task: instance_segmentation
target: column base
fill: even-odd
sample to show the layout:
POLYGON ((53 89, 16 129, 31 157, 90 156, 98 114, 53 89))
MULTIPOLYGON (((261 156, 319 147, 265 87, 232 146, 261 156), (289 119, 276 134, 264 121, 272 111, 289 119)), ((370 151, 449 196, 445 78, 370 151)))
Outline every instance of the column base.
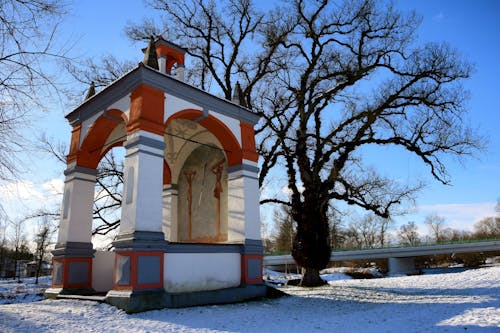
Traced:
POLYGON ((96 294, 95 290, 91 288, 47 288, 44 293, 44 297, 47 299, 56 299, 63 295, 70 295, 87 296, 91 296, 96 294))
POLYGON ((139 231, 136 231, 128 233, 118 235, 113 243, 113 245, 117 251, 158 251, 165 250, 168 244, 168 243, 165 239, 163 232, 139 231))
POLYGON ((164 289, 142 290, 112 290, 107 293, 106 298, 106 302, 119 308, 128 313, 134 313, 156 309, 167 308, 177 308, 206 305, 234 303, 261 297, 265 297, 268 293, 268 287, 263 284, 258 285, 247 285, 234 288, 207 291, 203 291, 180 293, 167 293, 164 289))

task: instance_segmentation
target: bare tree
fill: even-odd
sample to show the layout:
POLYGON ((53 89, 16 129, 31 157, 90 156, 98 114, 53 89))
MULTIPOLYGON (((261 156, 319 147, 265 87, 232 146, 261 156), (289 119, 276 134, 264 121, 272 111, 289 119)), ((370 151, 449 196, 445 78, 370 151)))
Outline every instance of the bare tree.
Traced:
MULTIPOLYGON (((3 0, 0 6, 0 19, 1 23, 0 34, 0 92, 2 98, 0 102, 0 179, 5 179, 16 175, 20 164, 16 162, 16 153, 23 150, 24 139, 19 133, 20 124, 24 124, 30 109, 44 108, 44 88, 55 88, 55 81, 50 75, 46 65, 47 61, 66 58, 66 50, 56 47, 54 40, 58 23, 64 12, 64 6, 60 1, 52 0, 36 0, 32 1, 10 0, 3 0)), ((49 89, 50 93, 55 90, 49 89)))
MULTIPOLYGON (((117 213, 120 211, 122 200, 123 178, 123 160, 119 158, 111 149, 98 164, 93 209, 93 226, 92 235, 106 235, 119 227, 121 216, 117 213)), ((67 148, 66 144, 57 143, 46 136, 42 136, 39 141, 39 149, 43 150, 50 156, 63 164, 67 163, 65 159, 67 148)), ((46 216, 57 219, 60 214, 58 206, 53 209, 44 210, 31 213, 27 218, 40 218, 46 216)))
POLYGON ((117 213, 120 211, 122 201, 123 179, 123 160, 118 160, 115 154, 111 150, 103 159, 99 164, 96 182, 96 191, 93 208, 94 227, 92 233, 94 235, 105 235, 118 228, 121 216, 117 213))
POLYGON ((469 77, 471 67, 447 44, 432 43, 419 46, 414 42, 419 20, 414 14, 405 15, 392 7, 370 1, 346 1, 339 5, 325 1, 309 2, 297 0, 292 3, 288 11, 296 23, 294 31, 281 45, 286 55, 277 60, 276 78, 267 83, 263 106, 269 139, 262 141, 263 170, 279 161, 286 167, 291 198, 292 215, 297 224, 293 255, 298 264, 306 268, 302 284, 310 287, 324 283, 318 273, 328 263, 330 255, 327 208, 331 200, 358 206, 386 219, 421 188, 421 183, 406 185, 380 175, 363 164, 358 152, 363 147, 392 146, 398 147, 418 157, 437 181, 447 184, 449 179, 444 158, 448 155, 461 157, 475 153, 482 143, 464 121, 466 110, 463 103, 466 95, 459 84, 460 80, 469 77))
POLYGON ((188 53, 195 61, 196 84, 204 89, 219 90, 225 98, 231 99, 236 80, 243 82, 240 102, 263 116, 263 127, 256 129, 260 139, 259 152, 262 158, 260 180, 261 186, 270 170, 279 165, 285 167, 288 187, 292 193, 291 200, 268 199, 262 200, 292 206, 292 217, 297 224, 293 255, 298 264, 305 268, 302 285, 312 286, 324 283, 319 276, 319 270, 325 267, 330 257, 328 206, 332 200, 358 206, 386 219, 421 188, 421 183, 401 184, 364 165, 358 153, 362 147, 396 146, 418 157, 436 180, 445 184, 450 182, 444 158, 450 155, 460 157, 470 155, 481 149, 481 140, 466 124, 465 96, 459 81, 470 76, 471 66, 445 43, 415 44, 415 37, 420 20, 414 13, 404 14, 385 3, 380 4, 373 1, 345 1, 341 4, 325 1, 311 2, 295 0, 266 15, 259 13, 248 0, 236 0, 219 3, 204 1, 176 1, 154 0, 149 3, 164 14, 164 19, 175 31, 165 27, 158 28, 151 20, 128 27, 128 34, 137 40, 161 33, 187 47, 188 53))
POLYGON ((17 277, 18 282, 21 282, 21 270, 20 261, 22 257, 22 253, 27 246, 25 231, 25 227, 24 224, 25 220, 20 220, 11 222, 12 227, 11 240, 11 246, 14 251, 14 258, 15 263, 14 270, 14 279, 17 277))
POLYGON ((7 221, 8 223, 7 217, 2 207, 0 205, 0 277, 3 277, 5 273, 7 245, 7 221))
POLYGON ((329 218, 331 249, 338 249, 343 248, 346 237, 346 232, 343 225, 343 221, 342 217, 347 214, 332 206, 330 206, 328 219, 329 218))
POLYGON ((419 244, 420 242, 420 238, 416 224, 412 221, 409 222, 401 226, 399 231, 398 234, 401 244, 403 244, 411 246, 415 246, 419 244))
POLYGON ((275 212, 274 216, 278 229, 277 234, 275 238, 275 246, 277 251, 282 252, 290 253, 292 249, 293 241, 293 237, 295 230, 295 224, 292 218, 289 206, 280 206, 275 212))
POLYGON ((489 238, 500 237, 500 217, 487 217, 479 221, 474 224, 474 236, 478 238, 489 238))
POLYGON ((348 230, 348 234, 350 238, 350 242, 357 247, 367 248, 382 247, 387 244, 387 233, 392 223, 392 220, 379 217, 373 214, 367 214, 363 217, 354 219, 349 223, 348 230))
POLYGON ((424 223, 427 225, 432 235, 434 240, 437 242, 443 241, 444 239, 444 231, 445 221, 444 217, 440 216, 437 214, 433 214, 426 216, 424 223))
POLYGON ((253 107, 252 95, 259 81, 275 71, 270 65, 278 50, 279 42, 289 33, 292 25, 285 21, 286 16, 275 13, 264 13, 256 9, 252 1, 242 0, 208 1, 204 0, 151 0, 147 3, 153 8, 158 10, 161 15, 163 25, 159 26, 149 18, 138 24, 129 24, 125 31, 132 40, 146 40, 153 36, 161 35, 177 42, 187 49, 187 54, 191 57, 190 68, 187 78, 190 83, 205 90, 210 90, 218 92, 226 99, 231 100, 235 93, 234 89, 238 81, 242 82, 239 103, 249 108, 253 107))
POLYGON ((35 239, 36 246, 35 255, 36 264, 35 279, 35 284, 38 284, 38 279, 42 271, 42 266, 46 257, 48 253, 48 249, 51 243, 51 239, 54 233, 55 229, 51 224, 51 222, 48 216, 44 216, 39 220, 38 228, 35 239))
POLYGON ((390 235, 389 231, 393 228, 394 222, 391 218, 383 218, 377 217, 377 220, 379 228, 378 240, 380 247, 383 247, 387 245, 390 240, 390 235))
POLYGON ((86 94, 90 85, 93 84, 96 90, 107 86, 131 70, 136 64, 135 62, 126 60, 122 62, 112 55, 102 55, 99 59, 89 58, 79 62, 74 60, 65 62, 65 67, 67 71, 81 86, 74 91, 67 91, 66 94, 74 98, 76 104, 82 102, 80 98, 86 94))

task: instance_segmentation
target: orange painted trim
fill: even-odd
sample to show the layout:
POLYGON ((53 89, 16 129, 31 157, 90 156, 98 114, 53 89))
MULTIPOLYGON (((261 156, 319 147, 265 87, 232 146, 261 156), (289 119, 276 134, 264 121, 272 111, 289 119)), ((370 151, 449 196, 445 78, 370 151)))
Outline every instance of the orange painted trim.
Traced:
POLYGON ((258 162, 259 155, 256 150, 255 135, 253 125, 240 121, 241 134, 242 146, 242 152, 243 158, 254 162, 258 162))
POLYGON ((71 135, 71 140, 69 153, 66 158, 68 164, 76 160, 77 158, 77 154, 79 149, 81 132, 82 127, 81 124, 80 124, 73 127, 71 135))
MULTIPOLYGON (((242 160, 243 156, 241 148, 235 136, 229 128, 221 121, 212 115, 209 115, 198 122, 198 123, 212 133, 218 140, 223 148, 226 155, 229 167, 242 164, 242 160)), ((176 119, 180 119, 195 120, 203 116, 203 111, 192 109, 185 109, 174 114, 168 118, 165 124, 165 129, 169 126, 172 121, 176 119)))
POLYGON ((201 110, 191 109, 184 109, 170 116, 165 123, 165 128, 168 128, 172 121, 178 119, 194 120, 203 116, 203 112, 201 110))
POLYGON ((163 91, 156 89, 144 84, 139 86, 131 93, 130 114, 129 122, 127 124, 127 134, 133 133, 139 130, 147 131, 155 134, 164 135, 164 127, 163 123, 164 115, 164 95, 163 91))
POLYGON ((263 279, 262 278, 263 260, 263 256, 262 255, 254 254, 242 254, 241 257, 241 280, 242 284, 253 284, 262 283, 263 279), (260 277, 256 278, 250 278, 248 275, 248 261, 250 260, 254 260, 256 259, 260 261, 261 272, 260 273, 260 277))
POLYGON ((111 109, 106 112, 109 117, 103 114, 96 119, 88 131, 76 156, 77 165, 93 169, 97 168, 99 162, 102 158, 112 147, 123 144, 123 140, 112 145, 103 151, 104 146, 111 132, 118 126, 123 123, 127 124, 127 117, 122 111, 115 109, 111 109))
POLYGON ((166 70, 169 74, 173 65, 173 64, 177 63, 181 65, 185 65, 185 57, 183 53, 169 47, 165 45, 157 45, 156 47, 157 55, 158 57, 163 56, 166 58, 167 63, 166 70))
POLYGON ((115 263, 113 277, 113 289, 118 290, 131 290, 154 289, 163 288, 164 264, 163 252, 157 251, 131 251, 129 252, 117 252, 115 255, 115 263), (144 256, 152 256, 160 258, 160 282, 156 283, 138 284, 138 258, 144 256), (117 285, 116 280, 117 260, 118 256, 126 256, 130 257, 130 285, 117 285))

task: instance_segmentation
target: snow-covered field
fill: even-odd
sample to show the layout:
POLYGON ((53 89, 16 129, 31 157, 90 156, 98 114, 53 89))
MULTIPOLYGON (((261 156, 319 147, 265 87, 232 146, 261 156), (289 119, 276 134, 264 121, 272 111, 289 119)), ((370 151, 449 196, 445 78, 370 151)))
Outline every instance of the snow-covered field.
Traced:
MULTIPOLYGON (((237 304, 161 310, 129 315, 109 305, 86 301, 64 300, 48 300, 26 303, 0 304, 0 332, 210 332, 428 332, 500 332, 500 265, 457 273, 385 278, 362 280, 349 279, 344 275, 334 272, 329 274, 329 284, 320 288, 285 287, 281 289, 291 296, 274 299, 268 299, 237 304)), ((0 281, 0 291, 3 295, 9 289, 4 281, 0 281)), ((30 293, 31 287, 23 286, 26 293, 30 293)), ((20 295, 20 299, 31 298, 20 295)), ((18 288, 18 295, 24 294, 18 288)), ((10 284, 11 289, 18 287, 10 284)))

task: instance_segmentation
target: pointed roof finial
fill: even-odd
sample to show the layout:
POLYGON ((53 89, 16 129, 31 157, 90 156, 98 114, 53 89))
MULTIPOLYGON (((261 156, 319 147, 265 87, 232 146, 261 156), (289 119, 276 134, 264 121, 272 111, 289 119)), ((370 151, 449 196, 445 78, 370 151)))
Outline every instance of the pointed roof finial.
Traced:
POLYGON ((246 107, 245 99, 244 99, 243 95, 243 91, 239 83, 239 81, 237 81, 237 82, 234 89, 232 98, 232 102, 240 105, 244 107, 246 107))
POLYGON ((159 68, 157 56, 155 43, 153 35, 152 37, 151 35, 150 40, 148 46, 146 50, 143 62, 146 65, 157 70, 159 70, 159 68))
POLYGON ((91 97, 95 95, 95 85, 93 80, 90 85, 86 95, 84 101, 86 101, 91 98, 91 97))

